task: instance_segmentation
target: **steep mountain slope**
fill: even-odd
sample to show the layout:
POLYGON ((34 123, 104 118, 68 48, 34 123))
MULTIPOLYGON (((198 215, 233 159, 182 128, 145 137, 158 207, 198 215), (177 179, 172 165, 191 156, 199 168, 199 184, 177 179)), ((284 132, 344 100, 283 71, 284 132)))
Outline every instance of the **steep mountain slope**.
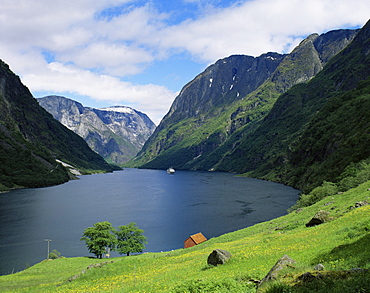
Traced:
POLYGON ((144 114, 129 107, 119 106, 101 109, 97 109, 86 107, 75 101, 59 96, 49 96, 38 99, 39 104, 49 112, 56 119, 68 128, 84 138, 90 147, 104 158, 107 162, 119 165, 134 157, 142 147, 145 142, 155 129, 154 123, 144 114))
POLYGON ((69 180, 69 175, 66 169, 56 159, 60 160, 73 166, 83 173, 95 171, 113 171, 112 167, 105 162, 101 157, 90 149, 84 140, 58 122, 38 104, 29 91, 3 61, 0 60, 0 190, 19 186, 26 187, 37 187, 58 184, 69 180))
MULTIPOLYGON (((348 45, 358 32, 354 30, 337 30, 321 35, 313 34, 308 37, 288 55, 282 55, 275 53, 268 53, 256 58, 248 56, 233 56, 220 60, 208 68, 183 88, 166 115, 152 136, 132 163, 147 168, 165 168, 171 166, 181 169, 225 170, 218 165, 238 145, 251 133, 256 129, 263 119, 269 112, 276 101, 278 96, 294 85, 307 81, 320 72, 329 59, 348 45)), ((240 172, 240 167, 231 171, 240 172)))
POLYGON ((299 85, 291 89, 280 97, 269 114, 254 133, 245 138, 231 153, 227 155, 219 165, 220 169, 229 171, 237 169, 241 172, 249 172, 250 175, 283 182, 307 191, 320 184, 325 180, 335 181, 347 166, 369 158, 370 124, 370 23, 368 22, 348 47, 331 59, 323 71, 308 83, 299 85))

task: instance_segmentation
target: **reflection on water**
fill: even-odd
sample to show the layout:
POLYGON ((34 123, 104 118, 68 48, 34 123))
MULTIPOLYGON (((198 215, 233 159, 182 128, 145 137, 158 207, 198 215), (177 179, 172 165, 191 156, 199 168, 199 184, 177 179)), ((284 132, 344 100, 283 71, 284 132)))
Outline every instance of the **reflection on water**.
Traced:
POLYGON ((227 232, 234 231, 285 214, 288 207, 294 204, 298 196, 298 191, 283 185, 255 179, 236 177, 232 174, 212 172, 178 171, 173 175, 167 174, 165 170, 150 170, 128 169, 113 173, 82 176, 80 180, 71 181, 62 185, 45 188, 16 190, 0 195, 0 273, 4 274, 19 270, 47 258, 47 243, 44 239, 51 239, 50 249, 56 249, 65 257, 89 255, 84 243, 80 241, 84 229, 99 221, 110 221, 115 228, 135 221, 148 239, 147 251, 165 251, 183 247, 183 241, 190 235, 201 232, 208 238, 218 236, 227 232))

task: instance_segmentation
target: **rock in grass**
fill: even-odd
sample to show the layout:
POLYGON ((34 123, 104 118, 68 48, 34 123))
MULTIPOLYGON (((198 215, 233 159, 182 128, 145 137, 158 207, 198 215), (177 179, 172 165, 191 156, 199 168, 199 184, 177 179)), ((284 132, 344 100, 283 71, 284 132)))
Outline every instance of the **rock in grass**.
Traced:
POLYGON ((315 271, 321 271, 325 269, 324 267, 325 266, 321 264, 317 264, 314 268, 315 271))
POLYGON ((356 202, 355 204, 355 208, 357 208, 370 204, 366 201, 359 201, 361 202, 356 202))
POLYGON ((368 273, 369 271, 369 269, 359 268, 352 268, 352 269, 348 271, 351 273, 368 273))
POLYGON ((279 272, 280 271, 286 267, 287 265, 291 265, 295 263, 295 260, 294 260, 290 257, 287 255, 285 255, 279 259, 276 263, 270 270, 268 274, 262 279, 259 285, 260 286, 265 283, 269 281, 276 280, 279 272))
POLYGON ((315 276, 309 272, 307 272, 298 277, 298 280, 305 282, 310 282, 317 279, 321 277, 321 275, 315 276))
POLYGON ((80 274, 75 274, 77 275, 72 276, 67 280, 70 282, 71 282, 79 278, 80 276, 80 274))
POLYGON ((322 210, 320 210, 320 211, 316 213, 312 219, 307 223, 306 222, 306 227, 310 227, 314 226, 319 225, 327 221, 328 219, 329 212, 322 210))
POLYGON ((231 258, 231 253, 225 250, 219 249, 215 249, 217 250, 213 250, 213 251, 208 257, 207 261, 208 265, 211 265, 216 266, 222 264, 223 264, 231 258))

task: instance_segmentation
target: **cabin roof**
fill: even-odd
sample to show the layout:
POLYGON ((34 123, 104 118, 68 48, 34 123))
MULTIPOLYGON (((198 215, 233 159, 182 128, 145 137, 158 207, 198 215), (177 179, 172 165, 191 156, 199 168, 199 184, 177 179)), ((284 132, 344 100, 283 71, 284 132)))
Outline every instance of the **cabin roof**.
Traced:
POLYGON ((207 240, 205 236, 201 233, 197 233, 197 234, 192 235, 188 238, 190 238, 197 244, 201 243, 207 240))

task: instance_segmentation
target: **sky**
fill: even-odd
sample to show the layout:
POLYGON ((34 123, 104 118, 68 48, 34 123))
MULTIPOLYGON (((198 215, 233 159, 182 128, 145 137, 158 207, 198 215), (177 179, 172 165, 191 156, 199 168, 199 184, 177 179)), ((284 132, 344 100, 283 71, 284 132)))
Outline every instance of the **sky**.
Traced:
POLYGON ((78 101, 85 106, 99 108, 117 105, 128 106, 147 114, 157 125, 167 112, 182 87, 211 64, 222 58, 239 53, 256 57, 267 52, 289 53, 304 38, 313 33, 323 33, 335 29, 362 27, 370 18, 370 3, 366 0, 170 0, 0 0, 0 57, 30 90, 35 98, 51 95, 61 95, 78 101))

